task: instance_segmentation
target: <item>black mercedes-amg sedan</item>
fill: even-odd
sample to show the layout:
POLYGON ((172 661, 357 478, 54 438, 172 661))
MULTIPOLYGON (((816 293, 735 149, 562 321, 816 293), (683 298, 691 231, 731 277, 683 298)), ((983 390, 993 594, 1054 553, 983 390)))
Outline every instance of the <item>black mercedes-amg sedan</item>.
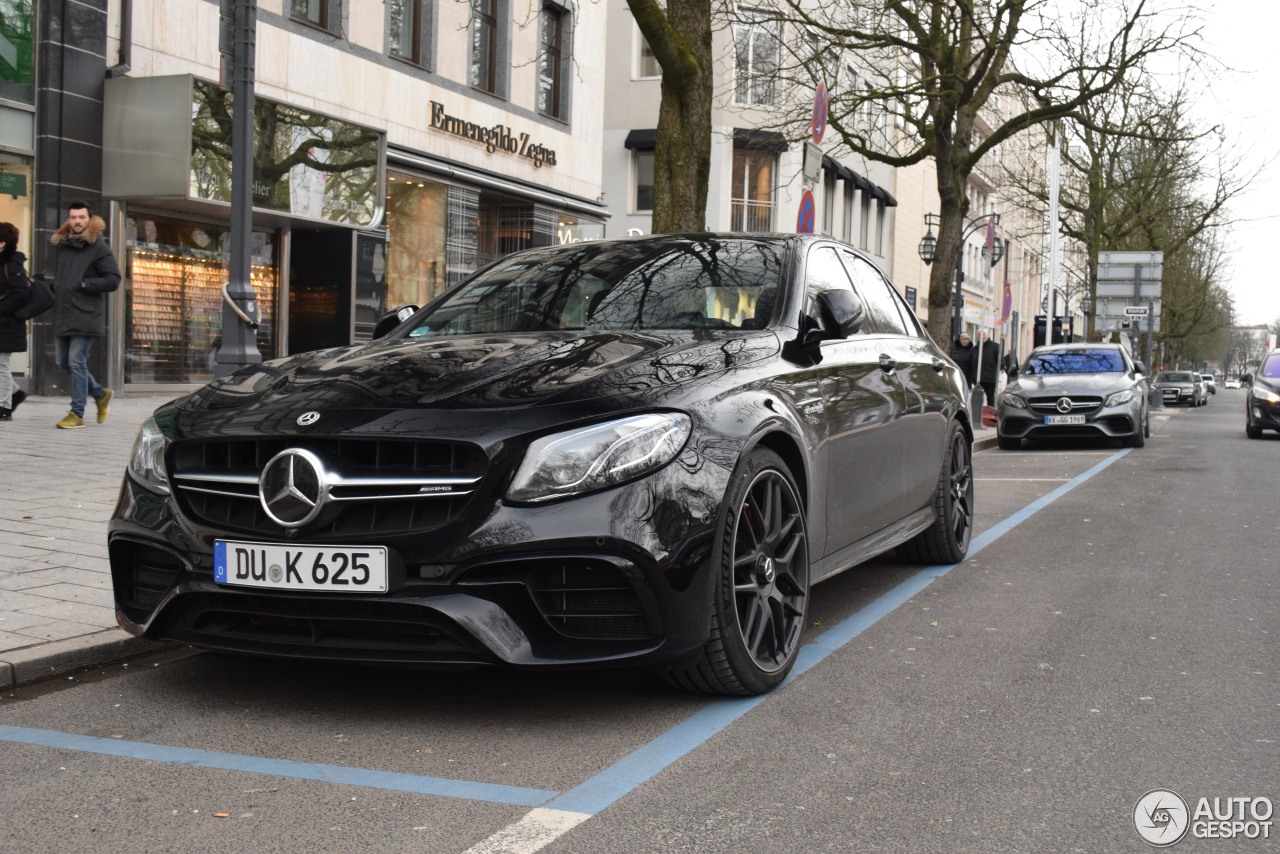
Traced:
POLYGON ((960 371, 932 341, 886 277, 858 251, 830 239, 803 235, 693 234, 583 243, 512 254, 476 272, 420 309, 389 316, 376 340, 247 366, 157 410, 140 430, 108 536, 118 622, 133 634, 239 653, 433 666, 502 665, 532 668, 657 665, 677 687, 716 693, 756 695, 781 683, 797 658, 812 584, 891 548, 913 563, 951 564, 965 557, 973 520, 972 433, 960 371))

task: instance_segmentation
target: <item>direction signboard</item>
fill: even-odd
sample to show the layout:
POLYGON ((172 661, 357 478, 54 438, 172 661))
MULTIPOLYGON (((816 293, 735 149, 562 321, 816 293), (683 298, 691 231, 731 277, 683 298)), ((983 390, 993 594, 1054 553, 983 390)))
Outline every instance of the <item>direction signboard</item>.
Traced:
POLYGON ((1129 317, 1146 317, 1150 314, 1147 306, 1124 306, 1124 314, 1129 317))

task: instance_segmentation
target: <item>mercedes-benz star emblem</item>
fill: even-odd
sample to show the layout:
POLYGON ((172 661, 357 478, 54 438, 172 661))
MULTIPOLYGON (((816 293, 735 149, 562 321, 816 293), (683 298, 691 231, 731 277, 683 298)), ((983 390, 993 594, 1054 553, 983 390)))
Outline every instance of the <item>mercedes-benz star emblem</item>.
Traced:
POLYGON ((296 424, 299 426, 308 426, 317 422, 320 418, 320 413, 316 411, 309 411, 300 415, 296 420, 296 424))
POLYGON ((271 459, 263 469, 259 479, 259 497, 263 509, 272 520, 287 528, 301 527, 316 517, 328 499, 329 484, 322 461, 312 453, 304 449, 286 449, 271 459))
POLYGON ((1061 397, 1056 404, 1056 409, 1062 413, 1069 413, 1072 409, 1072 402, 1070 398, 1066 397, 1061 397))

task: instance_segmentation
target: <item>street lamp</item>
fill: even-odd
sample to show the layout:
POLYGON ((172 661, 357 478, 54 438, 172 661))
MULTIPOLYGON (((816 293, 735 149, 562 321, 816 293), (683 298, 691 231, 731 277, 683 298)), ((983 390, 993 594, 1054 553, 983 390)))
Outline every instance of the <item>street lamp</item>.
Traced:
POLYGON ((1085 319, 1085 340, 1087 343, 1090 339, 1091 327, 1091 314, 1093 307, 1093 301, 1087 292, 1081 299, 1081 306, 1085 319))
MULTIPOLYGON (((1000 214, 993 213, 983 216, 975 217, 964 224, 957 252, 953 314, 953 341, 962 331, 963 288, 964 275, 963 268, 963 248, 967 239, 983 227, 994 230, 994 226, 1000 224, 1000 214)), ((941 217, 927 212, 925 216, 927 231, 918 248, 918 254, 926 265, 931 265, 936 256, 936 241, 932 229, 935 224, 940 225, 941 217)), ((990 267, 996 266, 1005 254, 1005 246, 1001 238, 992 233, 989 246, 984 245, 981 255, 989 262, 990 267)))

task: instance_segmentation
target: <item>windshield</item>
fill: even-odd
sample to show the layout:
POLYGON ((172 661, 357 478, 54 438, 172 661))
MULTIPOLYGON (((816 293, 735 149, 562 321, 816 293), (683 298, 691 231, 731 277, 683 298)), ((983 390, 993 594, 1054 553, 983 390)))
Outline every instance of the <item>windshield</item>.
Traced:
POLYGON ((513 255, 484 271, 421 314, 407 335, 412 338, 550 330, 624 330, 764 328, 770 318, 781 277, 783 246, 774 241, 751 238, 721 238, 709 237, 605 244, 583 243, 561 249, 513 255))
POLYGON ((1266 359, 1259 372, 1260 376, 1270 379, 1275 379, 1280 378, 1280 354, 1271 354, 1266 359))
POLYGON ((1157 382, 1177 383, 1194 383, 1193 375, 1183 372, 1163 372, 1156 379, 1157 382))
POLYGON ((1022 373, 1031 375, 1098 373, 1122 373, 1126 371, 1125 360, 1119 351, 1112 349, 1081 349, 1077 350, 1050 350, 1033 353, 1029 358, 1022 373))

